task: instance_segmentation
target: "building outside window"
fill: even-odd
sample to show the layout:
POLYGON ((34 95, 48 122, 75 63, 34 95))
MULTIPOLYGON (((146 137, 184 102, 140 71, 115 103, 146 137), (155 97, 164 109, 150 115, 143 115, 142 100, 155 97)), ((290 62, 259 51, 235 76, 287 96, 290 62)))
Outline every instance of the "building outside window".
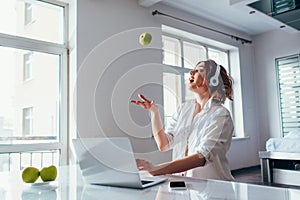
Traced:
POLYGON ((23 79, 24 81, 28 80, 32 78, 32 59, 33 53, 31 52, 24 54, 24 62, 23 75, 23 79))

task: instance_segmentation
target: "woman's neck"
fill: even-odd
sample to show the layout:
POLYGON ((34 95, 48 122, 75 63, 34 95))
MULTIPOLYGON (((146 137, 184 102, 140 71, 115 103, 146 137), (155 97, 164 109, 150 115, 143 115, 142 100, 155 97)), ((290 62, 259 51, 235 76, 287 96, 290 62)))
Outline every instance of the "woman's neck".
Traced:
POLYGON ((206 102, 210 99, 210 95, 208 91, 208 90, 202 93, 195 93, 195 95, 196 103, 200 105, 201 109, 205 106, 206 102))

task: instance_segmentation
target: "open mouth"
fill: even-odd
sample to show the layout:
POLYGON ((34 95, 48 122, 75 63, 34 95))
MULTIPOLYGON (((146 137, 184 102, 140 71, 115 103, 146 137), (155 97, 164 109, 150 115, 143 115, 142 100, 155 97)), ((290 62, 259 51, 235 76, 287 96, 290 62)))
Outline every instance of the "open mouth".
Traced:
POLYGON ((189 82, 192 83, 194 82, 194 79, 193 78, 189 78, 189 82))

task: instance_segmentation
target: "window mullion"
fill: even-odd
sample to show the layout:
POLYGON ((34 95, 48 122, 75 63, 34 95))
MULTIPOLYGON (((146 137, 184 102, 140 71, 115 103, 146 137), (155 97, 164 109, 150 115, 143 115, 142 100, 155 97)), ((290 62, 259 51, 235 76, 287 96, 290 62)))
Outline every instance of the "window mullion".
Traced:
POLYGON ((182 69, 185 69, 184 62, 184 56, 185 58, 184 53, 183 40, 181 39, 179 39, 180 43, 181 60, 181 69, 180 71, 181 75, 180 79, 181 77, 181 102, 185 102, 186 101, 185 96, 185 85, 184 74, 184 70, 182 69))
MULTIPOLYGON (((61 142, 62 146, 67 147, 68 145, 69 134, 65 134, 65 133, 69 133, 69 126, 68 128, 69 120, 69 103, 68 105, 69 99, 69 90, 68 92, 69 85, 68 87, 69 79, 69 75, 68 77, 69 72, 67 58, 67 51, 64 51, 61 55, 61 72, 60 77, 61 75, 60 82, 60 110, 59 108, 60 114, 59 113, 60 119, 60 125, 59 129, 60 144, 61 142)), ((68 164, 69 153, 67 148, 63 148, 62 150, 61 148, 61 159, 60 159, 62 164, 68 164)))
POLYGON ((59 150, 63 147, 62 146, 60 143, 56 142, 54 143, 41 143, 27 144, 23 144, 5 145, 0 145, 0 153, 16 153, 23 152, 36 151, 53 150, 59 150))
POLYGON ((16 36, 9 35, 1 33, 0 34, 0 45, 3 46, 21 49, 33 51, 44 52, 42 53, 60 54, 67 49, 66 45, 64 45, 53 43, 38 40, 16 36))
POLYGON ((210 58, 208 56, 208 47, 206 46, 204 46, 206 54, 206 59, 210 58))

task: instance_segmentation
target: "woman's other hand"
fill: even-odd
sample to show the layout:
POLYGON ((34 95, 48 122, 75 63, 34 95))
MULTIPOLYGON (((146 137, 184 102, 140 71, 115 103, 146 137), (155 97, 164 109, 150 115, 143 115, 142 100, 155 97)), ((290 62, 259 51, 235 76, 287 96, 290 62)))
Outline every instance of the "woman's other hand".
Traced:
POLYGON ((155 176, 155 172, 157 167, 150 162, 146 160, 137 158, 136 161, 137 166, 139 170, 144 170, 148 172, 152 175, 155 176))

